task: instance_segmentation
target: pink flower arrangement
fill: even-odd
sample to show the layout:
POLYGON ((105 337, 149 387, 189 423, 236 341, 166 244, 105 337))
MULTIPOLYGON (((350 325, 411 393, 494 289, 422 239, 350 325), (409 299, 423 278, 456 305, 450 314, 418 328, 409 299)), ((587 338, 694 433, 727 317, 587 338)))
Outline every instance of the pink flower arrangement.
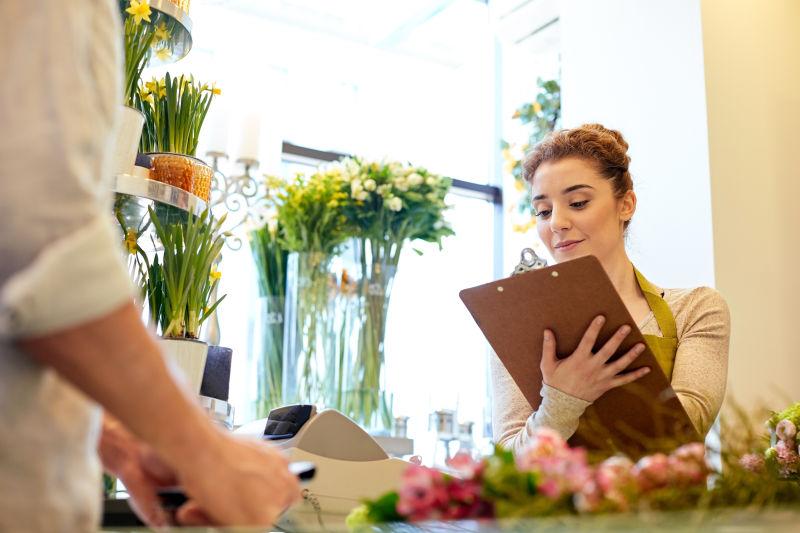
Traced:
POLYGON ((502 498, 519 500, 521 506, 535 497, 551 502, 544 506, 565 511, 572 509, 582 513, 605 511, 629 511, 650 492, 667 487, 686 487, 703 485, 709 472, 705 459, 705 448, 699 443, 684 445, 668 455, 658 454, 644 457, 635 464, 626 457, 614 456, 595 466, 589 465, 585 449, 571 448, 557 432, 541 428, 532 435, 530 445, 512 460, 509 452, 497 450, 495 457, 508 457, 508 466, 494 473, 487 470, 488 458, 476 460, 467 454, 458 454, 447 463, 458 475, 450 475, 418 465, 411 465, 404 474, 401 488, 398 493, 396 511, 408 520, 486 518, 495 517, 495 506, 491 495, 484 490, 487 482, 495 489, 500 487, 502 498), (530 478, 536 487, 527 495, 516 492, 527 483, 530 478))
POLYGON ((464 479, 447 475, 437 470, 414 464, 410 465, 403 476, 396 509, 399 514, 412 521, 440 519, 452 520, 492 516, 491 504, 482 498, 482 481, 481 477, 483 462, 474 461, 468 454, 459 454, 450 462, 454 467, 468 475, 464 479))

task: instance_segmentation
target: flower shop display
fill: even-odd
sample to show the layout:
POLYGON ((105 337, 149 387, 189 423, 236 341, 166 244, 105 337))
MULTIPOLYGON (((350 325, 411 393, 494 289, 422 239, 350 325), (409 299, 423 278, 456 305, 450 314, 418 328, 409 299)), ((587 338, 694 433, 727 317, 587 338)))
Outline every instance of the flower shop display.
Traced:
POLYGON ((212 301, 221 275, 215 266, 225 239, 220 230, 226 217, 214 220, 207 209, 198 217, 188 212, 184 220, 172 221, 160 215, 158 210, 148 207, 149 221, 142 227, 136 229, 127 226, 119 211, 117 217, 124 234, 124 243, 129 255, 129 266, 139 289, 139 296, 144 300, 151 329, 160 332, 163 338, 161 343, 169 359, 175 362, 187 378, 192 389, 199 394, 208 347, 206 343, 198 340, 202 324, 214 312, 225 296, 212 301), (140 237, 151 223, 162 250, 151 259, 138 243, 140 237))
POLYGON ((256 310, 251 330, 249 344, 256 389, 255 402, 255 418, 265 418, 271 409, 282 406, 284 315, 288 258, 288 252, 279 242, 281 232, 277 218, 272 217, 261 226, 249 232, 249 242, 255 265, 258 288, 258 298, 256 310))
POLYGON ((800 408, 798 404, 770 418, 768 425, 772 431, 772 445, 763 451, 763 438, 753 432, 751 419, 740 410, 734 410, 733 423, 726 416, 722 422, 723 447, 719 450, 707 450, 702 443, 684 444, 668 454, 660 453, 644 456, 636 464, 623 455, 594 460, 581 448, 571 448, 557 432, 544 428, 535 431, 527 448, 516 457, 511 452, 498 447, 492 455, 476 459, 465 453, 457 454, 449 463, 449 473, 418 465, 408 466, 398 490, 365 502, 350 514, 347 525, 354 530, 382 522, 475 519, 516 519, 551 516, 686 510, 698 512, 725 507, 745 506, 757 509, 785 505, 800 507, 800 485, 794 471, 797 459, 796 423, 800 408), (706 454, 716 455, 722 464, 714 469, 706 454))
POLYGON ((390 406, 386 396, 384 370, 386 325, 392 286, 405 243, 418 240, 437 243, 441 249, 442 238, 454 233, 443 217, 447 207, 444 200, 451 186, 451 180, 432 173, 424 168, 398 162, 370 161, 360 158, 349 158, 326 167, 340 182, 347 199, 340 204, 352 236, 349 249, 351 269, 350 276, 355 284, 355 291, 350 299, 355 306, 352 312, 355 336, 338 366, 337 398, 333 406, 366 428, 389 429, 392 417, 390 406))
POLYGON ((152 160, 151 178, 182 189, 209 201, 213 169, 202 161, 194 157, 201 129, 214 96, 222 93, 217 87, 195 82, 193 78, 182 75, 173 78, 168 72, 165 77, 140 84, 135 100, 137 106, 146 117, 139 150, 151 156, 152 160))
POLYGON ((131 172, 142 132, 144 117, 135 99, 143 70, 148 64, 165 63, 177 60, 186 54, 191 46, 190 25, 188 14, 173 8, 168 4, 159 4, 159 9, 152 8, 148 0, 121 0, 119 4, 123 22, 124 80, 124 105, 115 145, 113 165, 112 169, 115 174, 126 174, 131 172))
POLYGON ((279 189, 272 200, 275 206, 280 233, 277 242, 288 253, 287 268, 283 365, 283 403, 303 402, 330 405, 329 400, 334 393, 334 378, 336 343, 335 327, 334 296, 331 291, 332 261, 348 237, 346 221, 338 206, 348 196, 341 191, 341 179, 330 172, 316 172, 309 176, 298 175, 279 189))

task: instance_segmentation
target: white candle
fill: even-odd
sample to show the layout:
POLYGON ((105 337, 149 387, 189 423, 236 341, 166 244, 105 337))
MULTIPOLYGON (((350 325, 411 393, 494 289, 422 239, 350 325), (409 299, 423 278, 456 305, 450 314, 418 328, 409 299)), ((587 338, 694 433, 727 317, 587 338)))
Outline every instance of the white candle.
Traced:
POLYGON ((240 144, 237 156, 238 158, 259 159, 260 145, 261 114, 254 111, 249 111, 244 117, 242 124, 240 144))

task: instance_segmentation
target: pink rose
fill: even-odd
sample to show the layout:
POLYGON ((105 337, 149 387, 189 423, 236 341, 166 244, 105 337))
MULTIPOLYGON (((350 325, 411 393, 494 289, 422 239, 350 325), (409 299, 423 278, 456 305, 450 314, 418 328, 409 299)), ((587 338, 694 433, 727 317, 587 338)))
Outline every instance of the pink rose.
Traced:
POLYGON ((633 473, 633 464, 627 457, 615 456, 607 459, 600 464, 595 471, 595 480, 605 499, 613 504, 619 511, 626 511, 630 509, 630 498, 636 493, 637 483, 633 473))
POLYGON ((472 478, 479 474, 482 469, 484 464, 483 461, 474 459, 471 454, 465 451, 460 451, 447 461, 447 466, 458 472, 463 478, 472 478))
POLYGON ((537 459, 547 457, 552 457, 563 453, 569 449, 567 443, 559 433, 549 428, 539 428, 533 432, 528 446, 522 453, 517 456, 517 464, 519 469, 524 470, 530 470, 530 465, 535 464, 537 459))
POLYGON ((765 462, 763 457, 760 455, 751 453, 745 455, 740 458, 739 463, 742 467, 751 472, 756 473, 760 473, 764 471, 765 462))
POLYGON ((448 499, 443 477, 439 471, 422 466, 412 464, 404 472, 397 505, 397 513, 406 516, 412 521, 436 518, 438 514, 438 509, 445 505, 448 499))
POLYGON ((792 421, 787 419, 782 419, 777 425, 775 430, 777 438, 788 444, 793 444, 797 431, 797 429, 795 425, 792 421))
POLYGON ((800 457, 793 446, 788 445, 784 440, 779 440, 774 447, 776 452, 780 475, 786 477, 788 477, 800 473, 800 457))
POLYGON ((646 491, 667 486, 670 481, 670 466, 668 457, 662 453, 658 453, 653 455, 642 457, 636 464, 633 469, 633 474, 637 481, 638 486, 642 491, 646 491))

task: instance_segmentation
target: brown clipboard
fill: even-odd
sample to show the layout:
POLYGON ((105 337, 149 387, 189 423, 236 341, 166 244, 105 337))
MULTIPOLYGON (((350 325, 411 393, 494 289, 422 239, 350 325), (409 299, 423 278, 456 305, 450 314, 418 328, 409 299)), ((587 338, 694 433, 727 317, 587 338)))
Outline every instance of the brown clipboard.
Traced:
MULTIPOLYGON (((599 349, 622 325, 627 324, 633 329, 612 359, 616 359, 638 343, 646 343, 644 338, 596 257, 586 256, 581 258, 517 275, 461 291, 460 296, 497 355, 533 409, 537 409, 541 401, 540 392, 542 381, 540 366, 543 332, 547 328, 555 333, 558 357, 563 358, 574 352, 591 321, 600 314, 607 317, 594 350, 599 349)), ((701 440, 650 349, 646 349, 625 371, 648 366, 652 371, 631 384, 608 391, 594 402, 581 417, 578 429, 569 444, 583 446, 599 454, 624 453, 633 459, 659 451, 667 452, 684 443, 701 440)))

